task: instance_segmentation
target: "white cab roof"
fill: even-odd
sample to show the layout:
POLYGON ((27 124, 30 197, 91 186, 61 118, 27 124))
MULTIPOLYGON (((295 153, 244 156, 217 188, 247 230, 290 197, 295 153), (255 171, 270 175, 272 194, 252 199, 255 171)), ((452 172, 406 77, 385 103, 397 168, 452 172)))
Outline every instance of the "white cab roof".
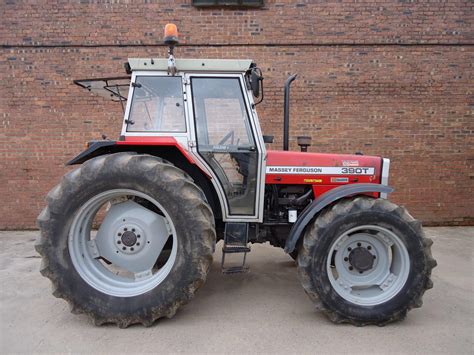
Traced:
MULTIPOLYGON (((226 72, 244 72, 248 70, 252 62, 250 59, 234 60, 224 59, 176 59, 176 66, 178 71, 193 71, 226 72)), ((168 60, 161 58, 157 59, 153 58, 129 58, 128 62, 132 71, 144 70, 157 71, 164 71, 168 70, 168 60)))

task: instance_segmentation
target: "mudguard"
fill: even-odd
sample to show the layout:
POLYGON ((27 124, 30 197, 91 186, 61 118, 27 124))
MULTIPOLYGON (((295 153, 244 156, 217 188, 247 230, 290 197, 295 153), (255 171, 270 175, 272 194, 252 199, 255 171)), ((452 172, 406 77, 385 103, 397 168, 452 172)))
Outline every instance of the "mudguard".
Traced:
POLYGON ((108 140, 104 140, 102 141, 94 141, 90 142, 86 150, 82 152, 74 158, 67 162, 65 165, 71 165, 80 164, 94 157, 108 153, 112 152, 113 148, 116 144, 116 141, 108 140))
MULTIPOLYGON (((126 137, 122 140, 115 141, 113 140, 107 140, 93 141, 89 142, 88 148, 70 161, 65 164, 68 165, 80 164, 94 157, 101 155, 130 150, 139 151, 143 153, 148 153, 147 147, 175 147, 184 156, 189 163, 195 165, 195 162, 188 152, 182 147, 174 137, 138 137, 126 137)), ((199 168, 207 177, 209 175, 199 167, 199 168)))
POLYGON ((362 183, 358 184, 353 184, 340 186, 329 191, 316 198, 312 203, 307 206, 293 225, 291 229, 284 249, 287 254, 293 252, 298 241, 306 227, 313 219, 315 215, 321 211, 325 207, 337 200, 347 196, 365 193, 375 192, 388 194, 395 190, 391 187, 379 184, 367 183, 362 183))

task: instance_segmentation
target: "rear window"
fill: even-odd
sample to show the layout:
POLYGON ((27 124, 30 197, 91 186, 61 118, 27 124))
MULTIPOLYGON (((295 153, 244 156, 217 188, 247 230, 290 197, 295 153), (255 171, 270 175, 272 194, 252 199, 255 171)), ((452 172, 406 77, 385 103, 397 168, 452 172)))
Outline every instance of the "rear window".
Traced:
POLYGON ((164 76, 137 76, 135 82, 129 117, 128 116, 127 132, 144 132, 148 131, 161 132, 186 132, 182 83, 182 77, 176 76, 172 77, 164 76))

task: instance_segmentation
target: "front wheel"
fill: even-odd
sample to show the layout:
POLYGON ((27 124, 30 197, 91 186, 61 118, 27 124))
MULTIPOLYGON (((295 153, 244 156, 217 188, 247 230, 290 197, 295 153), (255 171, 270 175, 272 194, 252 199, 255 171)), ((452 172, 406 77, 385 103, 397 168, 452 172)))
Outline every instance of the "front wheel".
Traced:
POLYGON ((382 325, 404 318, 409 310, 421 306, 423 293, 433 285, 430 277, 432 268, 437 264, 432 257, 430 248, 432 241, 424 236, 420 223, 413 219, 406 210, 384 199, 373 199, 364 196, 340 201, 320 214, 306 233, 298 254, 298 270, 304 289, 317 306, 325 312, 334 322, 341 323, 345 322, 357 325, 375 324, 382 325))

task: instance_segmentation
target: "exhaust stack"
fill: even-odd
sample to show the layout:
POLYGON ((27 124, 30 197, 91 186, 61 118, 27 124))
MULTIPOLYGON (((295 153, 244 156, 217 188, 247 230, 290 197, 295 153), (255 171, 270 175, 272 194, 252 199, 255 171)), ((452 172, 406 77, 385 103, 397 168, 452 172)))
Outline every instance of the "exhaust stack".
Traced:
POLYGON ((285 84, 284 95, 284 118, 283 141, 283 150, 288 152, 289 148, 289 104, 290 86, 292 82, 296 79, 297 75, 298 74, 296 74, 289 76, 285 84))

